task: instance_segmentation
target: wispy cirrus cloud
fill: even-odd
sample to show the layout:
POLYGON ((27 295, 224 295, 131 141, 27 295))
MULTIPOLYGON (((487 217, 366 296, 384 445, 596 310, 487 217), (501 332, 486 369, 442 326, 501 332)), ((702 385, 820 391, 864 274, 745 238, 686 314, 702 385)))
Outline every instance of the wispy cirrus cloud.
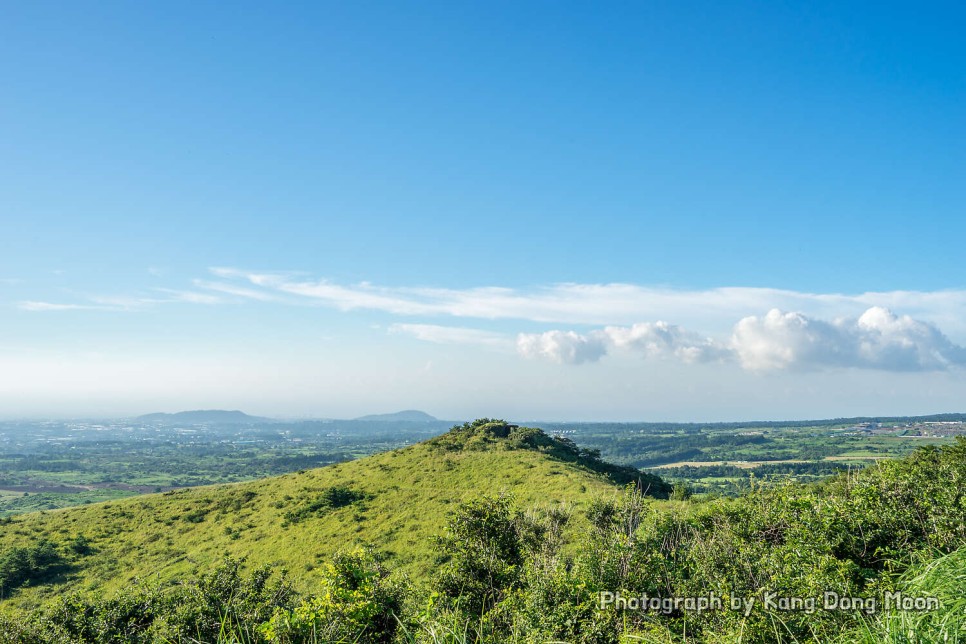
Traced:
POLYGON ((817 318, 857 317, 869 308, 876 306, 900 311, 934 323, 940 323, 966 335, 966 290, 865 292, 857 294, 817 293, 758 287, 726 287, 692 290, 619 283, 593 284, 562 283, 524 288, 489 286, 460 289, 404 286, 398 287, 381 286, 367 282, 344 284, 290 272, 262 272, 220 267, 211 269, 211 273, 220 280, 206 280, 202 287, 218 290, 236 289, 236 295, 253 299, 285 296, 291 300, 331 307, 341 311, 370 310, 401 316, 451 317, 487 320, 525 320, 534 322, 588 325, 632 325, 644 320, 672 320, 684 326, 726 332, 736 320, 776 308, 787 311, 798 311, 817 318))
POLYGON ((514 341, 512 337, 504 334, 471 328, 446 326, 429 324, 400 324, 392 324, 389 328, 390 333, 409 335, 423 341, 441 344, 475 345, 501 349, 509 349, 513 347, 514 341))
POLYGON ((164 288, 159 288, 155 290, 166 295, 165 299, 156 300, 155 303, 179 302, 211 305, 223 303, 225 298, 205 292, 164 288))
POLYGON ((90 305, 71 303, 60 303, 41 301, 22 301, 17 303, 17 308, 26 311, 42 312, 53 311, 92 310, 109 310, 112 308, 107 306, 90 305))
POLYGON ((33 300, 19 301, 16 306, 21 310, 36 312, 91 311, 136 311, 148 309, 160 305, 172 303, 205 304, 220 304, 224 299, 206 292, 161 288, 156 288, 152 291, 163 294, 159 297, 151 296, 117 296, 93 295, 85 296, 78 302, 57 302, 33 300))
MULTIPOLYGON (((237 294, 254 299, 282 296, 343 311, 370 310, 403 317, 446 317, 606 326, 588 331, 561 329, 517 334, 516 351, 524 357, 548 359, 563 364, 593 363, 614 352, 636 353, 648 358, 674 359, 688 364, 730 360, 751 371, 819 369, 853 367, 894 371, 939 370, 966 364, 966 350, 949 340, 936 323, 940 321, 966 335, 966 290, 869 292, 857 294, 815 293, 756 287, 727 287, 699 290, 674 289, 626 284, 556 284, 525 289, 478 287, 461 289, 380 286, 365 282, 348 285, 295 273, 256 272, 217 267, 210 272, 223 281, 211 283, 213 289, 238 289, 237 294), (640 322, 649 319, 682 321, 706 331, 701 334, 670 322, 640 322), (895 315, 891 308, 917 315, 895 315)), ((391 330, 436 343, 506 346, 506 338, 483 330, 427 324, 395 324, 391 330)))
POLYGON ((18 303, 26 311, 65 311, 80 310, 135 311, 170 303, 211 304, 248 301, 325 306, 341 311, 371 311, 419 321, 393 323, 388 331, 437 344, 472 345, 565 364, 596 363, 609 354, 623 353, 686 363, 730 362, 750 371, 858 368, 892 371, 937 371, 966 365, 966 349, 947 337, 942 328, 966 339, 966 290, 869 292, 857 294, 815 293, 756 287, 727 287, 699 290, 676 289, 619 283, 599 284, 562 283, 526 288, 497 287, 444 288, 340 283, 295 272, 260 272, 215 266, 206 278, 193 279, 189 289, 151 288, 148 295, 81 297, 72 302, 31 300, 18 303), (533 333, 500 332, 463 325, 441 325, 427 321, 447 317, 500 323, 503 329, 514 320, 533 325, 566 325, 578 328, 552 328, 533 333))

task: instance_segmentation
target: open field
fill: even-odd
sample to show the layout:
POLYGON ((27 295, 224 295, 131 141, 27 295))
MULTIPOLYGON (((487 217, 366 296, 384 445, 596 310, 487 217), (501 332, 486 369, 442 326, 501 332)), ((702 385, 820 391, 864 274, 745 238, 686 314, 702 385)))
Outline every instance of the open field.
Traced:
MULTIPOLYGON (((665 464, 650 469, 658 470, 679 467, 693 467, 697 468, 704 467, 709 467, 725 465, 730 465, 744 469, 752 469, 765 464, 794 463, 807 463, 811 461, 788 459, 790 460, 768 461, 735 461, 731 462, 725 461, 687 461, 665 464)), ((827 457, 825 460, 834 460, 834 458, 827 457)))

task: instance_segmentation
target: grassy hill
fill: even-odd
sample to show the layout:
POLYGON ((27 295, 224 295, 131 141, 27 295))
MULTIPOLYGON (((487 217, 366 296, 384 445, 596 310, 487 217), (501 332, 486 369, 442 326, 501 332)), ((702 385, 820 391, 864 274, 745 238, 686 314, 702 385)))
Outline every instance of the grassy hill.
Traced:
POLYGON ((11 617, 0 616, 0 640, 3 644, 106 642, 185 642, 283 644, 326 642, 614 642, 713 642, 720 644, 787 642, 963 642, 966 539, 966 438, 941 447, 925 446, 904 459, 887 461, 816 484, 756 486, 742 497, 651 503, 637 492, 667 493, 659 479, 619 492, 615 483, 636 477, 636 472, 602 462, 595 453, 535 430, 482 419, 410 448, 331 468, 247 484, 199 489, 85 509, 22 517, 1 524, 0 592, 26 585, 3 603, 11 617), (301 587, 294 591, 269 569, 239 576, 236 563, 215 561, 225 552, 290 567, 301 587), (401 567, 417 575, 431 562, 429 538, 444 526, 440 559, 418 584, 407 584, 394 572, 401 567), (363 548, 329 558, 325 554, 356 541, 373 541, 393 558, 385 564, 363 548), (187 583, 129 585, 133 575, 154 575, 164 580, 188 571, 187 583), (45 593, 61 595, 44 611, 14 614, 13 607, 37 605, 45 593), (702 610, 685 602, 713 595, 725 600, 720 608, 702 610), (577 511, 563 524, 554 504, 562 497, 577 511), (648 610, 637 610, 616 600, 648 596, 648 610), (825 606, 829 594, 850 600, 847 606, 825 606), (80 596, 64 593, 73 586, 101 591, 80 596), (798 602, 798 610, 769 603, 769 598, 798 602), (515 489, 516 503, 492 494, 515 489), (913 604, 889 606, 897 592, 913 604))
MULTIPOLYGON (((6 606, 32 607, 67 589, 108 593, 122 589, 137 579, 169 579, 216 564, 226 553, 254 564, 267 563, 286 567, 301 584, 312 585, 315 567, 338 551, 354 544, 369 544, 387 554, 393 567, 420 578, 432 566, 432 538, 442 532, 448 512, 462 501, 486 494, 511 493, 521 507, 549 508, 563 505, 578 511, 600 497, 615 497, 623 485, 640 477, 651 495, 666 496, 668 489, 660 479, 600 461, 598 455, 537 430, 485 419, 458 427, 430 441, 346 463, 245 483, 192 488, 83 507, 21 515, 0 523, 0 553, 33 546, 46 537, 61 551, 77 553, 66 568, 58 569, 56 583, 29 585, 10 594, 6 606)), ((574 511, 570 531, 586 529, 583 512, 574 511)))

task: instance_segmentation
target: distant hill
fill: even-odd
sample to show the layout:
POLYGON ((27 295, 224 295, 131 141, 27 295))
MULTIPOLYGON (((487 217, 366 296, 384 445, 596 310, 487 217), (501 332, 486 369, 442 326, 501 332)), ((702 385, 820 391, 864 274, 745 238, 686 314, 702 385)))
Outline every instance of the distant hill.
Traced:
POLYGON ((246 424, 264 422, 273 422, 272 419, 261 417, 252 416, 237 410, 195 410, 173 413, 154 413, 140 416, 135 419, 140 422, 157 423, 213 424, 246 424))
POLYGON ((393 413, 368 415, 354 419, 358 421, 395 422, 436 422, 438 419, 422 411, 416 410, 406 410, 393 413))
POLYGON ((172 580, 193 572, 199 566, 213 566, 226 554, 246 559, 249 566, 268 563, 289 569, 307 588, 318 582, 314 568, 340 550, 356 544, 371 544, 398 569, 422 579, 433 570, 433 537, 444 532, 448 514, 463 500, 509 493, 519 508, 564 508, 572 515, 566 530, 570 537, 591 528, 585 512, 594 500, 617 498, 632 478, 655 496, 670 490, 661 479, 635 470, 603 463, 594 453, 537 430, 485 419, 460 426, 430 441, 336 465, 243 483, 196 487, 49 512, 23 514, 5 520, 0 536, 0 554, 16 546, 32 546, 40 534, 53 538, 62 550, 83 534, 88 554, 78 557, 64 584, 22 588, 4 601, 25 608, 34 607, 46 597, 71 590, 108 593, 129 587, 135 579, 172 580))

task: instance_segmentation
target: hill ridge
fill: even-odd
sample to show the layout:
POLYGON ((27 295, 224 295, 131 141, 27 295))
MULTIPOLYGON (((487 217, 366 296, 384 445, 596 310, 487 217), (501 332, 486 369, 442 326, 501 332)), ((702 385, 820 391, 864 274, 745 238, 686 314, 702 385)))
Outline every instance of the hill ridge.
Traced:
MULTIPOLYGON (((55 590, 113 592, 139 578, 178 579, 201 565, 212 565, 226 555, 248 560, 248 565, 272 564, 287 568, 311 585, 316 566, 339 551, 354 545, 372 546, 402 571, 418 578, 427 575, 433 563, 433 538, 443 532, 447 514, 462 502, 484 496, 512 495, 522 507, 568 508, 573 517, 569 531, 590 529, 584 511, 596 500, 622 494, 625 483, 660 478, 633 479, 638 470, 605 464, 589 452, 535 428, 521 428, 502 421, 483 419, 454 427, 441 436, 403 448, 329 466, 252 481, 181 489, 117 501, 11 517, 0 537, 0 551, 31 545, 38 535, 55 535, 56 547, 67 553, 75 540, 84 541, 88 554, 76 557, 65 584, 55 590)), ((40 586, 19 589, 9 601, 20 607, 34 608, 51 589, 40 586)))
POLYGON ((263 417, 251 416, 239 410, 204 409, 206 410, 190 410, 170 413, 158 412, 138 416, 134 419, 141 422, 169 422, 196 423, 237 424, 265 422, 277 422, 272 419, 263 417))

